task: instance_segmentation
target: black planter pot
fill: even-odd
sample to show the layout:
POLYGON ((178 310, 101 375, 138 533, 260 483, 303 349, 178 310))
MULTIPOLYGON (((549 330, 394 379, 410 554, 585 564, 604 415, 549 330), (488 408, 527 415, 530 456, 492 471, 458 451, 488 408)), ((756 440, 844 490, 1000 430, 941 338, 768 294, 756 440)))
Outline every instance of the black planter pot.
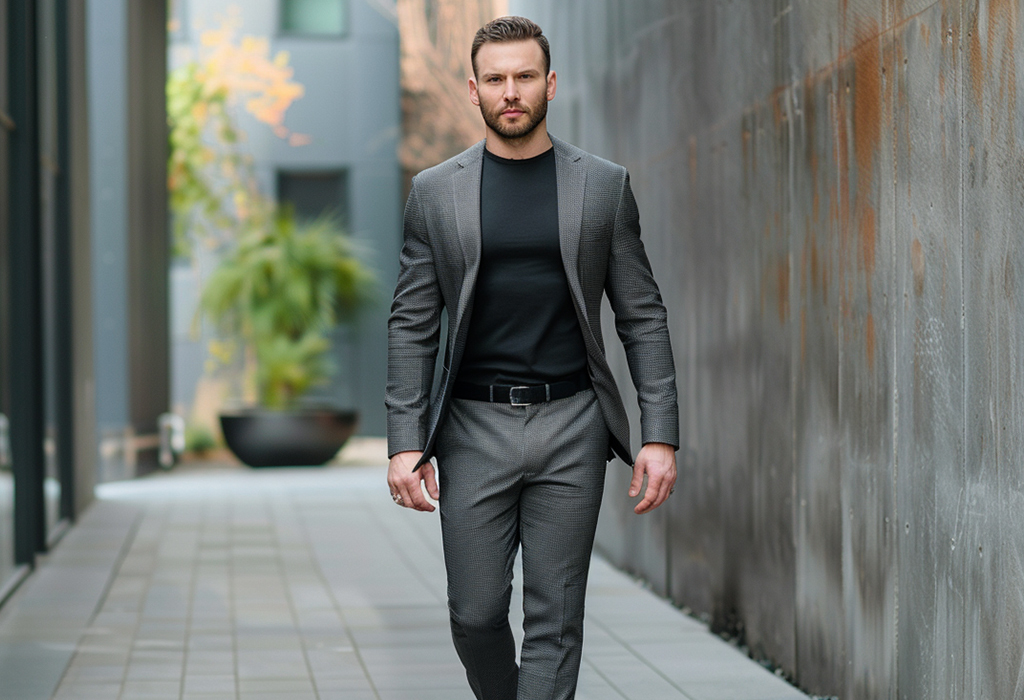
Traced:
POLYGON ((357 428, 358 412, 315 408, 301 408, 284 411, 277 411, 255 408, 224 412, 220 416, 222 431, 228 447, 244 463, 252 467, 320 466, 331 460, 357 428))

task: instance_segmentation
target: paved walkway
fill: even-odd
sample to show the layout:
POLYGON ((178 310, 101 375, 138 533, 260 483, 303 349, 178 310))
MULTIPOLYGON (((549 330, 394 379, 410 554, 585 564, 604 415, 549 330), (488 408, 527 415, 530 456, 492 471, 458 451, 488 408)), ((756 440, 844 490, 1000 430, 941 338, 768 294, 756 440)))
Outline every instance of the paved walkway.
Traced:
MULTIPOLYGON (((448 634, 444 576, 437 517, 401 509, 389 502, 382 467, 344 467, 315 470, 211 470, 174 473, 100 487, 100 499, 0 613, 0 699, 108 700, 154 698, 190 700, 473 700, 448 634)), ((687 617, 595 557, 589 587, 584 659, 577 700, 798 700, 804 696, 687 617)), ((518 590, 512 611, 522 610, 518 590)))

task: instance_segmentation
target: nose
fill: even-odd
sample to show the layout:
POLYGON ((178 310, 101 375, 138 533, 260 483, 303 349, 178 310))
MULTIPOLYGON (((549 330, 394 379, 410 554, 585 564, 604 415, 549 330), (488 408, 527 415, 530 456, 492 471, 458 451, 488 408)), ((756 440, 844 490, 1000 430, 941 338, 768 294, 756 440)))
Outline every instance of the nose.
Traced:
POLYGON ((511 76, 506 80, 504 92, 504 99, 508 102, 514 102, 518 100, 519 96, 518 86, 514 77, 511 76))

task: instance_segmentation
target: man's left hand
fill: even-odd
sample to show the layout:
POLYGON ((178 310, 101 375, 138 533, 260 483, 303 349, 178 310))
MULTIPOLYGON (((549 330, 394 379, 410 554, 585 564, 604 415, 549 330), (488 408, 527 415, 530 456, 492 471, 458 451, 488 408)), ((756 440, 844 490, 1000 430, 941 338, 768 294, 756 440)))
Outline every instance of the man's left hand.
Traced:
POLYGON ((669 497, 677 478, 677 473, 675 457, 675 448, 670 445, 662 443, 648 443, 643 446, 638 455, 634 467, 629 493, 630 498, 639 495, 645 474, 647 478, 647 484, 643 499, 634 508, 634 513, 641 514, 649 512, 661 505, 669 497))

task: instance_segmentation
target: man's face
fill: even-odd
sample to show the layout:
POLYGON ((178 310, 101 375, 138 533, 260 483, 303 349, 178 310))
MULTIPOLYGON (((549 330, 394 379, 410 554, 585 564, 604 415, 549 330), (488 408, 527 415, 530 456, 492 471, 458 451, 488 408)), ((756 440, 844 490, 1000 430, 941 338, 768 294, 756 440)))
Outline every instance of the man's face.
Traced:
POLYGON ((555 96, 555 72, 546 73, 543 51, 535 40, 512 42, 491 42, 481 46, 476 57, 476 75, 469 80, 471 100, 480 107, 483 118, 489 129, 506 139, 513 140, 528 136, 546 118, 547 102, 555 96))

